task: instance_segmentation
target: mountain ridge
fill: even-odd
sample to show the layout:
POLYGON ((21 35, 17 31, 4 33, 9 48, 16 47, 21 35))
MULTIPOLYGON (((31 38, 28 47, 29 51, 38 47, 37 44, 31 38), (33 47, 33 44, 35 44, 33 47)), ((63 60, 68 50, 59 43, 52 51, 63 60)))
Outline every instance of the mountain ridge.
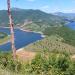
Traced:
MULTIPOLYGON (((26 9, 12 8, 11 7, 12 11, 11 10, 13 18, 14 20, 15 18, 14 23, 15 21, 16 20, 22 18, 22 21, 26 19, 30 19, 35 20, 36 17, 37 19, 37 20, 41 18, 44 20, 47 20, 45 19, 46 17, 48 21, 49 18, 50 20, 50 17, 56 18, 60 20, 61 18, 57 16, 55 16, 51 14, 46 13, 40 10, 26 9)), ((4 21, 6 20, 7 22, 8 18, 8 15, 7 10, 0 10, 0 19, 1 17, 0 23, 0 25, 2 21, 6 22, 4 21), (2 19, 3 19, 3 20, 2 20, 2 19)), ((51 20, 52 20, 53 19, 51 19, 51 20)), ((19 22, 19 21, 18 20, 18 22, 19 22)))
POLYGON ((60 12, 56 12, 52 14, 55 15, 66 18, 70 19, 74 19, 75 17, 75 13, 66 13, 60 12))

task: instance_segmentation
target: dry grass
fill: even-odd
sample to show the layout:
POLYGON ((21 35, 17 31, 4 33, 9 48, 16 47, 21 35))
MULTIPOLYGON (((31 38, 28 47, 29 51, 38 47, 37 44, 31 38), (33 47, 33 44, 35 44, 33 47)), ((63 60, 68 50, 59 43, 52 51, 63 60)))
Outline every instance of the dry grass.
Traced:
POLYGON ((44 39, 40 41, 38 41, 35 43, 29 45, 24 48, 25 49, 23 50, 36 52, 45 50, 54 51, 52 50, 64 51, 68 52, 72 54, 75 54, 75 47, 71 45, 69 45, 65 43, 62 42, 63 38, 60 37, 55 35, 54 37, 54 35, 50 37, 47 37, 44 39))
POLYGON ((18 58, 19 59, 25 61, 29 61, 33 59, 35 57, 36 53, 35 52, 27 51, 23 50, 25 49, 19 49, 16 53, 16 54, 18 58))

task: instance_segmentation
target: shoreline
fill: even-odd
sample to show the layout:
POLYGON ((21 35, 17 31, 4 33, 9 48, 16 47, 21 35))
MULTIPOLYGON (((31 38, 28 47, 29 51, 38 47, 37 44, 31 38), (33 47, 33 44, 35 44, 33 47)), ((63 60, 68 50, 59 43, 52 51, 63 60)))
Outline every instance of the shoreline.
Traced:
POLYGON ((6 44, 10 42, 10 40, 8 40, 0 44, 0 46, 6 44))
MULTIPOLYGON (((19 29, 25 32, 31 32, 40 34, 42 38, 43 38, 47 37, 41 32, 39 32, 27 30, 22 29, 22 28, 17 27, 13 29, 19 29)), ((0 45, 3 45, 10 42, 9 40, 1 44, 0 45)), ((4 27, 0 26, 0 28, 11 28, 9 27, 4 27)))
MULTIPOLYGON (((13 29, 18 29, 24 32, 30 32, 38 34, 36 33, 38 33, 42 39, 46 36, 45 35, 44 36, 42 32, 31 31, 29 30, 25 30, 21 28, 17 27, 16 27, 13 29)), ((8 40, 0 44, 0 46, 4 45, 10 42, 10 40, 8 40)), ((10 27, 4 27, 0 26, 0 28, 10 29, 10 27)), ((16 51, 21 51, 25 48, 19 48, 21 49, 17 49, 16 51)), ((36 41, 35 40, 35 42, 36 42, 36 41)))
POLYGON ((25 30, 21 28, 19 28, 20 30, 28 32, 38 33, 41 34, 41 37, 47 37, 41 32, 32 31, 28 30, 25 30))
POLYGON ((8 27, 0 26, 0 28, 11 28, 9 27, 8 27))
MULTIPOLYGON (((41 32, 32 31, 28 30, 25 30, 21 28, 17 28, 19 29, 26 32, 30 32, 37 33, 41 34, 41 37, 45 38, 46 36, 41 32)), ((17 52, 23 51, 25 49, 23 48, 19 48, 21 49, 17 49, 17 52)))
POLYGON ((3 41, 2 43, 2 41, 0 42, 0 46, 10 42, 10 35, 9 35, 5 38, 0 40, 4 40, 3 41))
MULTIPOLYGON (((37 31, 39 32, 27 30, 17 27, 14 27, 14 29, 19 29, 23 31, 28 32, 38 33, 42 35, 42 37, 46 37, 45 36, 42 32, 37 31)), ((8 27, 0 26, 0 28, 11 28, 9 27, 8 27)))

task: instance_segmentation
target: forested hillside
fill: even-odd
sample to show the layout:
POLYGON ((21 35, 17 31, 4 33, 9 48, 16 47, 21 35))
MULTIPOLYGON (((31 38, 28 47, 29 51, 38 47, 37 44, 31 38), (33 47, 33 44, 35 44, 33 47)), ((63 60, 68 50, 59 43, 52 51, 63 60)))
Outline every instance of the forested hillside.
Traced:
MULTIPOLYGON (((40 25, 38 26, 46 25, 51 26, 60 25, 64 23, 64 22, 63 18, 56 16, 55 16, 51 14, 46 13, 42 11, 38 10, 27 9, 27 10, 24 9, 12 8, 12 15, 14 20, 14 24, 17 25, 21 25, 19 26, 24 25, 25 22, 27 21, 31 21, 36 24, 36 26, 40 25)), ((7 10, 0 10, 0 26, 8 26, 8 21, 7 10)))
POLYGON ((75 30, 73 30, 66 26, 61 26, 63 27, 48 27, 44 32, 44 34, 50 36, 54 34, 55 35, 56 34, 60 36, 64 39, 63 42, 64 42, 71 45, 75 46, 75 30))

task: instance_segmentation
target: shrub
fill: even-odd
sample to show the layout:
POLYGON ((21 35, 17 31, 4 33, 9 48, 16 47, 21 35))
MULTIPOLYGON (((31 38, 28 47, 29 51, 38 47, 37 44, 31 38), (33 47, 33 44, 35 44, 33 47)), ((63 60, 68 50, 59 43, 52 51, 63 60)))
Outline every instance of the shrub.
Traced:
POLYGON ((45 51, 43 55, 43 53, 38 53, 34 59, 30 62, 24 63, 22 63, 16 60, 17 61, 13 61, 11 57, 12 56, 8 55, 6 55, 6 58, 4 58, 5 54, 4 55, 0 55, 0 59, 1 57, 0 62, 1 60, 0 66, 1 64, 4 68, 2 69, 6 68, 6 69, 11 71, 14 72, 21 73, 22 75, 26 75, 24 74, 29 75, 75 75, 75 61, 71 60, 69 56, 69 54, 63 52, 63 53, 56 52, 55 54, 55 52, 53 53, 54 52, 48 53, 50 52, 46 53, 48 52, 45 53, 45 51), (8 57, 9 56, 10 56, 10 58, 8 57))
POLYGON ((39 74, 44 73, 46 75, 51 75, 49 74, 56 75, 60 75, 58 74, 64 75, 67 71, 69 68, 71 63, 69 62, 71 61, 69 57, 68 56, 64 54, 50 53, 49 54, 46 59, 46 56, 43 56, 40 54, 37 55, 34 60, 33 59, 30 65, 31 67, 30 73, 31 71, 31 73, 36 72, 34 73, 39 74), (54 72, 55 72, 55 73, 54 74, 54 72))

